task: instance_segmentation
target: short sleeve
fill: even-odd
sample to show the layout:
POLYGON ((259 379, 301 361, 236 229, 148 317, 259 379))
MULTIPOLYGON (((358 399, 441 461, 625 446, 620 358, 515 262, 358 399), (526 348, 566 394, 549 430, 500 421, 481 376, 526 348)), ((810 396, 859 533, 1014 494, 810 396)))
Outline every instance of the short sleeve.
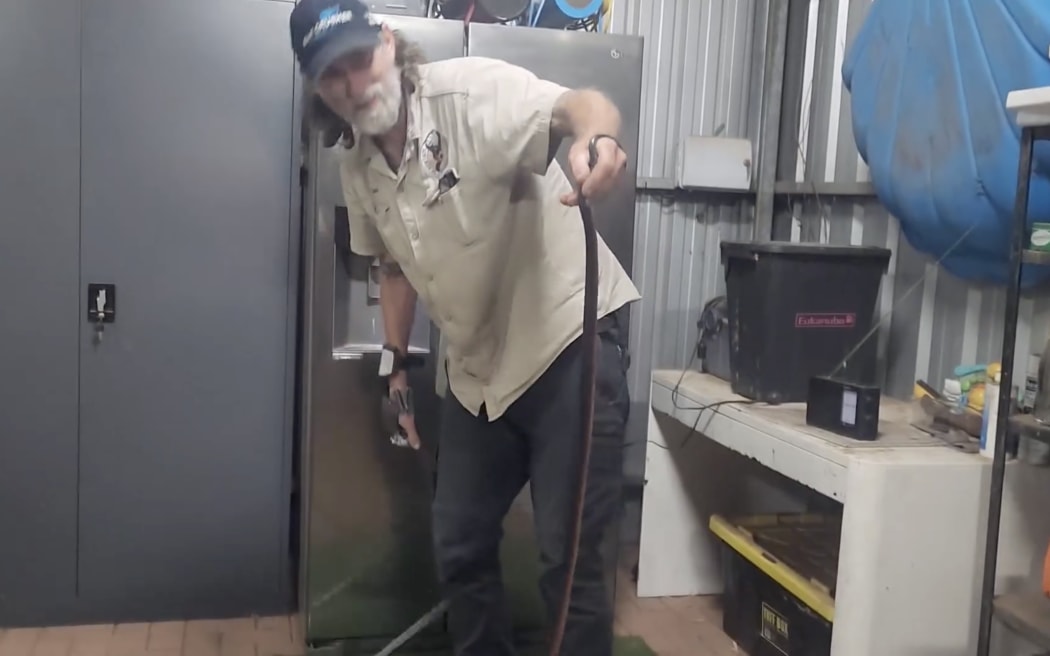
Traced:
POLYGON ((541 175, 547 171, 550 146, 552 113, 557 101, 569 88, 540 78, 526 69, 500 60, 484 58, 473 58, 468 97, 468 120, 480 161, 491 163, 491 170, 500 174, 507 174, 515 170, 524 170, 541 175))
POLYGON ((353 253, 367 257, 376 257, 386 254, 387 249, 372 219, 365 210, 354 184, 353 174, 345 162, 340 165, 341 184, 347 209, 350 238, 350 248, 353 253))

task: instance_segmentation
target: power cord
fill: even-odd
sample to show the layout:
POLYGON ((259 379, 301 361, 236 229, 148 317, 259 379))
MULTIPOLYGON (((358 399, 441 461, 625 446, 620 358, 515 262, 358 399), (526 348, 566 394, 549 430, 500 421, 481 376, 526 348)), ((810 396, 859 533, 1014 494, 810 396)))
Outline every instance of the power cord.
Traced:
POLYGON ((700 420, 703 416, 705 411, 710 410, 716 410, 715 414, 719 414, 716 409, 723 406, 732 405, 756 405, 755 401, 744 399, 731 399, 698 406, 685 408, 680 406, 675 406, 678 410, 696 411, 697 415, 693 423, 685 432, 683 437, 677 446, 673 447, 658 443, 652 440, 647 440, 648 443, 667 451, 680 450, 686 446, 696 433, 700 420))
MULTIPOLYGON (((699 328, 697 339, 688 362, 681 372, 679 378, 671 392, 672 404, 676 410, 698 412, 695 420, 685 433, 678 445, 674 448, 648 439, 648 443, 667 451, 679 450, 685 447, 696 433, 700 421, 706 410, 716 410, 720 407, 730 405, 754 405, 756 401, 745 399, 730 399, 703 405, 682 405, 679 401, 681 386, 687 373, 692 370, 701 351, 703 342, 707 334, 707 328, 702 321, 697 323, 699 328)), ((715 298, 705 304, 701 317, 712 304, 719 299, 715 298)))

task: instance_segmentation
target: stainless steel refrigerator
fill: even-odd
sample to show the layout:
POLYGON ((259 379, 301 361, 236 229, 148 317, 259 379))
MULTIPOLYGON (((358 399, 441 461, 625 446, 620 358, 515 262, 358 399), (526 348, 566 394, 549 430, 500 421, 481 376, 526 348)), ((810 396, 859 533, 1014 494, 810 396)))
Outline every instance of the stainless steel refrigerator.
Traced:
MULTIPOLYGON (((409 347, 423 356, 427 366, 414 373, 418 425, 430 449, 423 454, 392 446, 379 427, 379 410, 383 387, 376 374, 383 337, 373 263, 350 253, 335 151, 323 147, 317 134, 308 132, 304 170, 307 182, 304 201, 304 282, 300 480, 300 608, 304 637, 315 649, 343 653, 365 653, 400 633, 439 600, 430 533, 430 500, 434 482, 433 447, 439 437, 439 335, 420 306, 409 347)), ((416 17, 385 15, 381 19, 421 45, 429 61, 471 54, 498 58, 526 67, 540 76, 573 87, 600 88, 618 104, 624 119, 623 143, 629 154, 627 180, 634 181, 641 86, 642 38, 626 36, 474 24, 416 17)), ((541 639, 546 622, 537 587, 538 552, 533 535, 531 508, 527 488, 518 498, 506 520, 502 556, 507 594, 514 613, 514 626, 524 643, 541 639)), ((634 185, 629 181, 612 197, 596 205, 595 214, 603 237, 630 272, 634 237, 634 185)), ((417 649, 439 649, 448 643, 444 622, 438 622, 411 644, 417 649)), ((609 590, 614 590, 617 530, 612 526, 607 541, 609 590)), ((558 157, 564 166, 566 143, 558 157)))

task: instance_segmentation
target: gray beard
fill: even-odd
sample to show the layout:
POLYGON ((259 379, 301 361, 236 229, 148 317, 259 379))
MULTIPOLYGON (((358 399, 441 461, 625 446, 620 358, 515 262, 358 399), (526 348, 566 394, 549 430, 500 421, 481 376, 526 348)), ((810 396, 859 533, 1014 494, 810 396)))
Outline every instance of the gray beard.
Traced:
POLYGON ((361 133, 370 136, 377 136, 387 133, 396 126, 399 119, 403 95, 400 79, 400 72, 396 71, 389 80, 384 80, 375 106, 355 113, 350 122, 361 133))

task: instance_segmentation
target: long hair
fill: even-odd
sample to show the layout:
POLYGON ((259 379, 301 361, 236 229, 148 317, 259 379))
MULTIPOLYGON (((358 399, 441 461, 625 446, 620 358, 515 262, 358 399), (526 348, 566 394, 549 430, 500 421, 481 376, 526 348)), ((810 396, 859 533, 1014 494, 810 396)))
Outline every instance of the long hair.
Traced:
MULTIPOLYGON (((346 148, 353 148, 354 137, 351 126, 327 106, 316 92, 311 81, 304 82, 304 139, 309 139, 310 130, 317 130, 321 135, 323 146, 329 148, 341 142, 346 148)), ((395 65, 400 69, 402 86, 406 93, 415 89, 419 81, 419 66, 426 61, 422 49, 414 42, 409 40, 398 30, 393 30, 395 53, 395 65)))

